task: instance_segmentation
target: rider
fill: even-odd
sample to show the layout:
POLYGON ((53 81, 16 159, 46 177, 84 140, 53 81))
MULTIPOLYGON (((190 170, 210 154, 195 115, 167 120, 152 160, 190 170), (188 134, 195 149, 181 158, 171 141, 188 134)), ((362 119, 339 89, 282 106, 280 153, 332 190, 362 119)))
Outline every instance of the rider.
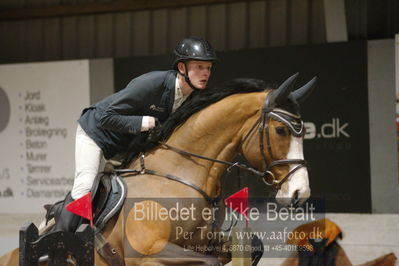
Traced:
POLYGON ((210 77, 212 65, 217 58, 214 50, 207 40, 200 37, 192 36, 181 40, 174 50, 175 58, 173 64, 173 70, 165 71, 155 71, 144 74, 130 81, 126 88, 83 110, 82 114, 78 121, 76 137, 75 158, 76 167, 74 184, 71 193, 67 195, 56 224, 55 231, 75 231, 81 218, 63 208, 70 202, 81 197, 90 191, 94 180, 102 166, 105 159, 109 159, 124 151, 131 141, 133 136, 155 127, 157 120, 162 122, 181 105, 194 90, 204 90, 210 77))

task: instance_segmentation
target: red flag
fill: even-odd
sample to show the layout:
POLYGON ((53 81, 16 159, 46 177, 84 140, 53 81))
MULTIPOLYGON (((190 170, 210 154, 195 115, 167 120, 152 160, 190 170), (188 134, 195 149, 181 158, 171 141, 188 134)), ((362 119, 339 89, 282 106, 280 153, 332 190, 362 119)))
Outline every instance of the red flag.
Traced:
POLYGON ((90 220, 90 225, 93 226, 92 209, 92 205, 91 194, 89 191, 89 193, 74 201, 68 204, 65 208, 69 211, 73 213, 86 219, 90 220))
POLYGON ((235 193, 224 200, 225 205, 237 212, 244 215, 246 219, 246 224, 248 227, 248 187, 246 187, 241 190, 235 193))

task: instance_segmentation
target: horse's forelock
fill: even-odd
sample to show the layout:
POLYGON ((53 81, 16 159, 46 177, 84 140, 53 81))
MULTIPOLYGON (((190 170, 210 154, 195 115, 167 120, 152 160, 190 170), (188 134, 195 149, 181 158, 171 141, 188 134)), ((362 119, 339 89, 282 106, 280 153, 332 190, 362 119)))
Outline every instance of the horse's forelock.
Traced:
POLYGON ((291 113, 296 115, 300 115, 300 106, 298 102, 296 100, 292 95, 289 95, 287 99, 287 101, 285 101, 285 103, 279 106, 278 107, 287 111, 291 113))

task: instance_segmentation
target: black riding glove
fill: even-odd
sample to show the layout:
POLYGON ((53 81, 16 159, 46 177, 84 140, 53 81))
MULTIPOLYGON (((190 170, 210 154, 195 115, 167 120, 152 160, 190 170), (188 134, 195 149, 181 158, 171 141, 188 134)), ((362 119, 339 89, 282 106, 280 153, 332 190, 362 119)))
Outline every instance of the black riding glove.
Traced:
POLYGON ((149 130, 149 134, 147 140, 151 142, 158 142, 161 138, 162 129, 162 125, 157 121, 156 122, 156 126, 153 128, 149 130))

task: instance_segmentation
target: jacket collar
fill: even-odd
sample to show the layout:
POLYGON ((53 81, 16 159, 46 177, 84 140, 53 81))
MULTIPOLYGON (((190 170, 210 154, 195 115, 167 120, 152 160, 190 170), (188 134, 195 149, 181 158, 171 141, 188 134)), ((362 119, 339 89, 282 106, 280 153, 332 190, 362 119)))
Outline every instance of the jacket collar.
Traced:
POLYGON ((162 96, 162 101, 167 107, 167 108, 169 115, 172 111, 172 108, 174 103, 175 93, 175 84, 177 76, 177 71, 173 70, 171 70, 167 73, 164 84, 165 88, 164 92, 162 96))

